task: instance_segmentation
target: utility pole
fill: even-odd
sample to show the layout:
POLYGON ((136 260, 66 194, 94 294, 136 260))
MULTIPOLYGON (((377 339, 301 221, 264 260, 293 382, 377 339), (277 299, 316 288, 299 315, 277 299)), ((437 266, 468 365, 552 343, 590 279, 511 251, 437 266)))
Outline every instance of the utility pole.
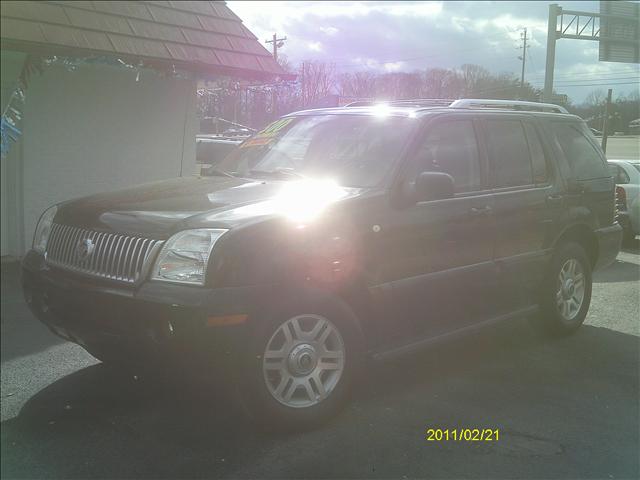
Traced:
POLYGON ((302 62, 301 83, 301 94, 302 106, 304 109, 305 105, 305 74, 306 66, 304 61, 302 62))
POLYGON ((276 33, 274 33, 272 39, 273 40, 265 40, 265 43, 269 44, 270 43, 272 44, 273 52, 273 56, 277 63, 278 56, 277 51, 278 53, 278 48, 280 48, 284 45, 284 41, 286 41, 287 37, 282 38, 278 39, 276 33))
POLYGON ((528 47, 527 44, 527 28, 524 28, 524 31, 521 37, 523 41, 523 46, 521 47, 523 51, 522 56, 518 58, 522 60, 521 78, 520 85, 520 99, 524 99, 524 78, 525 74, 526 52, 528 47))
POLYGON ((601 145, 603 151, 606 153, 608 134, 608 130, 609 116, 611 111, 612 89, 608 89, 607 101, 605 108, 605 113, 603 125, 603 133, 601 145))
MULTIPOLYGON (((277 38, 277 34, 274 33, 271 40, 265 40, 265 43, 269 44, 270 43, 272 44, 273 54, 274 59, 277 63, 278 57, 278 49, 284 46, 284 41, 286 41, 288 37, 281 38, 277 38)), ((277 92, 274 84, 271 91, 272 95, 272 116, 275 118, 277 115, 277 92)))
POLYGON ((558 37, 557 28, 557 17, 562 14, 562 8, 556 4, 550 4, 549 9, 547 40, 544 89, 543 94, 543 100, 546 102, 552 102, 555 58, 556 42, 558 37))

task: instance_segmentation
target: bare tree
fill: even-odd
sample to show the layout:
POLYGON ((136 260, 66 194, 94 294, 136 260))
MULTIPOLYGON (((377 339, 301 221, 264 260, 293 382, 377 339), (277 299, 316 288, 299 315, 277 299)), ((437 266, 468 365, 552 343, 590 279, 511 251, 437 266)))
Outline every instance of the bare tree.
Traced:
POLYGON ((460 71, 463 84, 463 95, 467 97, 477 96, 476 93, 481 91, 490 87, 490 83, 491 75, 488 70, 480 66, 472 64, 463 64, 460 71))
POLYGON ((302 100, 303 106, 311 105, 321 99, 335 92, 336 82, 335 64, 329 64, 322 62, 303 62, 301 68, 300 76, 302 92, 302 100))
POLYGON ((585 104, 591 106, 601 106, 605 102, 606 96, 604 89, 597 89, 590 92, 587 96, 585 100, 585 104))
POLYGON ((366 71, 341 74, 338 79, 340 95, 344 97, 348 97, 356 99, 362 99, 373 98, 376 94, 376 75, 371 72, 366 71))
POLYGON ((462 81, 455 71, 444 69, 434 68, 436 69, 429 69, 423 72, 422 77, 423 88, 420 95, 428 98, 457 98, 461 93, 462 81))

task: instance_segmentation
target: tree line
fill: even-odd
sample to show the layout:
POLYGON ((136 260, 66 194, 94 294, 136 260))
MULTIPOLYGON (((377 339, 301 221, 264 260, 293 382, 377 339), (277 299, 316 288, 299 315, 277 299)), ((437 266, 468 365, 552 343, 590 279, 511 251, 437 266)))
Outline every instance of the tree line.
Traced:
MULTIPOLYGON (((542 91, 525 81, 521 86, 520 78, 511 73, 494 74, 480 65, 467 64, 455 69, 429 68, 412 72, 374 72, 370 71, 338 72, 334 64, 316 61, 305 61, 297 68, 292 68, 285 58, 281 57, 279 61, 285 70, 297 74, 295 81, 260 84, 240 83, 229 79, 217 81, 199 90, 198 110, 202 117, 220 117, 258 129, 279 116, 301 109, 344 105, 356 101, 383 101, 422 98, 456 99, 461 98, 484 98, 541 101, 542 91)), ((554 103, 561 103, 572 111, 578 111, 566 97, 558 96, 554 103)), ((633 117, 633 107, 625 107, 629 112, 633 117)))

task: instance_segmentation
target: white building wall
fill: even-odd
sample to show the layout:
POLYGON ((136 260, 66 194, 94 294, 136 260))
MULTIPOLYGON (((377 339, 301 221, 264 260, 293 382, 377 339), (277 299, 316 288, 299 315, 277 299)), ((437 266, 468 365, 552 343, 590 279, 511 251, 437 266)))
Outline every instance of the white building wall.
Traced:
POLYGON ((145 182, 192 174, 195 167, 195 136, 197 132, 195 80, 163 78, 153 71, 141 71, 138 82, 134 70, 102 65, 85 65, 71 72, 60 66, 47 68, 43 75, 33 77, 28 89, 24 117, 24 130, 22 142, 24 230, 22 255, 29 247, 37 221, 43 210, 54 203, 99 192, 110 191, 145 182))
MULTIPOLYGON (((0 160, 0 218, 1 222, 0 231, 1 235, 0 244, 0 252, 1 256, 9 255, 21 250, 23 242, 20 236, 22 228, 20 223, 22 219, 21 188, 17 188, 21 178, 21 140, 19 139, 12 146, 6 158, 0 160)), ((16 86, 26 55, 22 53, 3 50, 0 54, 1 101, 2 111, 6 108, 12 93, 16 86)))

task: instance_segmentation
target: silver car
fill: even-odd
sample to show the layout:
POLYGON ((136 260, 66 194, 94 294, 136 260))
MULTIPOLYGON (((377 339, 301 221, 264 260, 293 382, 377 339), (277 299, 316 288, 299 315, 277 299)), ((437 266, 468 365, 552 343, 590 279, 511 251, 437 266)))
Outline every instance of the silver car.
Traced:
POLYGON ((640 235, 640 160, 608 160, 610 172, 613 177, 616 184, 617 205, 620 224, 624 227, 624 238, 628 241, 633 240, 636 235, 640 235))

